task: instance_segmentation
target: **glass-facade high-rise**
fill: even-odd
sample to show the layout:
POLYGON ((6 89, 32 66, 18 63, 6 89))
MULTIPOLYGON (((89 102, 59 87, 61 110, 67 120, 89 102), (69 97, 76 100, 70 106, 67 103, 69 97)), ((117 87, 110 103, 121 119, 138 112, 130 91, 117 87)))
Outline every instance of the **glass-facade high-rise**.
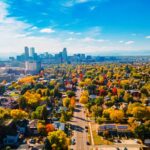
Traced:
POLYGON ((25 59, 26 61, 29 57, 29 48, 26 46, 24 49, 24 53, 25 59))

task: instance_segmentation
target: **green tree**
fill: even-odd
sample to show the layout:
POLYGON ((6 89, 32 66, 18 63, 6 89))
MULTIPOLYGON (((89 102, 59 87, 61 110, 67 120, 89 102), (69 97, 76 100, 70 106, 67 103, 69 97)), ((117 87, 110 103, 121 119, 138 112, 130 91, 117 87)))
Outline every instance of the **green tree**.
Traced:
POLYGON ((27 101, 25 97, 24 96, 20 96, 18 100, 19 106, 19 108, 24 109, 27 107, 27 101))
POLYGON ((132 113, 133 117, 134 117, 139 120, 146 119, 147 117, 147 120, 150 116, 150 111, 146 108, 148 107, 135 107, 132 109, 132 113))
POLYGON ((75 92, 73 91, 69 91, 71 90, 67 91, 67 93, 66 93, 68 96, 70 98, 75 96, 75 92))
POLYGON ((102 108, 100 106, 94 105, 91 107, 92 116, 95 117, 95 122, 96 120, 96 118, 102 115, 102 108))
POLYGON ((3 94, 5 91, 5 86, 1 85, 0 86, 0 95, 4 95, 3 94))
POLYGON ((34 112, 33 111, 31 115, 33 119, 37 119, 46 120, 48 115, 48 111, 47 110, 46 105, 41 105, 43 106, 38 106, 34 112))
POLYGON ((9 109, 1 108, 0 109, 0 124, 6 119, 10 118, 10 110, 9 109))
POLYGON ((103 97, 99 96, 101 97, 96 98, 95 100, 95 104, 98 105, 102 105, 103 103, 103 97))
POLYGON ((66 135, 62 130, 56 130, 58 131, 49 132, 47 139, 48 139, 50 145, 50 149, 55 150, 68 150, 67 136, 66 135))
POLYGON ((142 139, 143 140, 147 138, 149 139, 150 137, 150 125, 141 124, 141 125, 135 128, 134 133, 136 137, 142 139))

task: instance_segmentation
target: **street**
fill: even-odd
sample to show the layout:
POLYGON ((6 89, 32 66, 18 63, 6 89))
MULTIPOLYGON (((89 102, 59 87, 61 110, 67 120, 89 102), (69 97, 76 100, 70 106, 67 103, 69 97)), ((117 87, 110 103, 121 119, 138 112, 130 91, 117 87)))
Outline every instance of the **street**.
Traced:
MULTIPOLYGON (((83 105, 78 102, 76 103, 76 107, 75 109, 73 118, 71 122, 70 123, 74 126, 73 135, 72 139, 75 139, 75 145, 71 145, 70 149, 71 147, 74 150, 88 150, 88 146, 86 142, 88 141, 88 132, 86 132, 85 126, 88 126, 88 120, 87 122, 86 117, 85 115, 83 105)), ((80 98, 81 90, 79 87, 76 92, 76 99, 79 99, 80 98)))

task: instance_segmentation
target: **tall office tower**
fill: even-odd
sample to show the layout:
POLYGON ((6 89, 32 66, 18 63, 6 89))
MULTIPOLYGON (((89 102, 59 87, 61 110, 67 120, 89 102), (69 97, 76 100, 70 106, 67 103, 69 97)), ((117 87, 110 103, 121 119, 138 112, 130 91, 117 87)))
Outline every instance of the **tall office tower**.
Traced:
POLYGON ((26 46, 24 49, 25 60, 27 60, 29 57, 29 48, 26 46))
POLYGON ((30 49, 30 57, 34 58, 35 54, 35 49, 36 48, 32 47, 30 49))
POLYGON ((64 48, 62 54, 62 56, 63 62, 67 62, 68 60, 67 52, 67 48, 64 48))

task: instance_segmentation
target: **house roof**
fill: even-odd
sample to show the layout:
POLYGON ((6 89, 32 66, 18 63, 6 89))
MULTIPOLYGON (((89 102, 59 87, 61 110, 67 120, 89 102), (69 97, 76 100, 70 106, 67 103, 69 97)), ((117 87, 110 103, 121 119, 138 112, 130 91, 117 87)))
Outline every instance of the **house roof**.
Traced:
POLYGON ((56 121, 53 123, 55 127, 56 128, 60 130, 63 130, 64 132, 65 128, 65 124, 58 121, 56 121))
POLYGON ((127 125, 117 125, 116 128, 117 126, 117 130, 128 130, 129 128, 129 126, 127 125))
POLYGON ((29 121, 29 125, 27 125, 31 128, 37 128, 38 119, 33 120, 29 121))
POLYGON ((124 125, 120 124, 104 124, 99 126, 99 130, 119 130, 117 131, 129 130, 129 126, 125 124, 124 125))
POLYGON ((99 129, 104 130, 115 130, 116 129, 116 125, 114 124, 102 124, 104 125, 100 125, 99 128, 99 129))

